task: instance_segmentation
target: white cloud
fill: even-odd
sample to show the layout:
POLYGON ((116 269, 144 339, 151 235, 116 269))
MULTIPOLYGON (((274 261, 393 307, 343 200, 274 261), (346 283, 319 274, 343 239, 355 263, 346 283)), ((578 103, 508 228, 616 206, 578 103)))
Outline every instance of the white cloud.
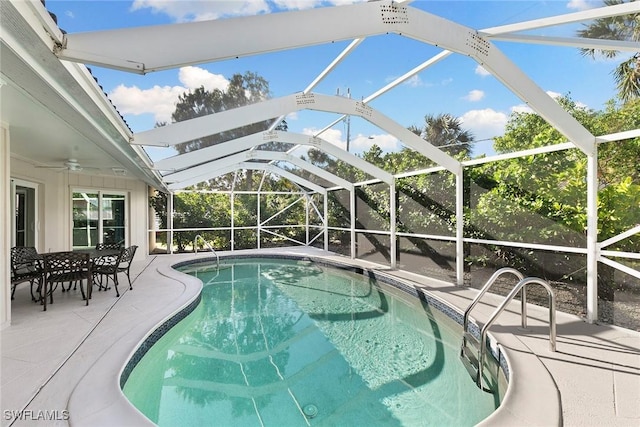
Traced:
POLYGON ((297 10, 310 9, 319 6, 322 2, 322 0, 275 0, 274 2, 278 8, 288 10, 297 10))
POLYGON ((463 98, 471 102, 475 102, 479 101, 484 98, 485 93, 481 90, 472 90, 463 98))
POLYGON ((207 90, 218 89, 224 90, 228 85, 228 80, 221 75, 211 73, 203 68, 189 66, 181 68, 178 77, 183 86, 154 86, 148 89, 142 89, 136 86, 125 86, 121 84, 109 93, 109 97, 120 113, 134 115, 153 114, 155 122, 170 122, 179 96, 189 90, 204 86, 207 90))
MULTIPOLYGON (((562 94, 552 91, 546 91, 547 94, 555 100, 564 96, 562 94)), ((576 108, 588 109, 588 105, 578 101, 574 100, 576 108)))
POLYGON ((218 74, 214 74, 202 68, 190 66, 180 68, 179 73, 179 80, 189 89, 194 89, 203 86, 206 90, 211 91, 215 89, 225 90, 228 86, 229 82, 223 75, 218 74))
MULTIPOLYGON (((413 87, 428 86, 426 87, 434 86, 434 84, 423 81, 420 76, 416 74, 411 77, 403 82, 402 84, 407 85, 413 87)), ((453 78, 448 78, 440 81, 440 83, 443 87, 449 84, 453 81, 453 78)), ((399 77, 395 76, 390 76, 385 79, 385 82, 392 82, 394 81, 399 77)))
POLYGON ((368 1, 372 1, 370 0, 330 0, 326 2, 326 3, 337 6, 353 4, 368 1))
POLYGON ((563 95, 557 92, 551 91, 546 91, 547 95, 548 95, 555 100, 556 99, 563 96, 563 95))
POLYGON ((292 112, 286 115, 285 121, 293 121, 298 120, 299 116, 297 110, 296 112, 292 112))
POLYGON ((567 7, 568 9, 577 10, 585 10, 590 9, 596 7, 597 3, 595 2, 591 2, 587 0, 571 0, 567 3, 567 7))
POLYGON ((410 78, 404 82, 404 84, 414 87, 424 86, 424 83, 420 78, 418 74, 414 75, 410 78))
MULTIPOLYGON (((534 110, 529 106, 525 104, 521 104, 511 107, 511 111, 517 113, 534 113, 534 110)), ((546 91, 547 95, 548 95, 552 98, 557 101, 557 99, 562 97, 563 95, 557 92, 551 91, 546 91)), ((587 104, 574 100, 576 108, 587 109, 589 108, 587 104)))
POLYGON ((534 112, 532 108, 525 104, 520 104, 511 107, 511 112, 514 113, 532 113, 534 112))
MULTIPOLYGON (((471 110, 463 114, 460 119, 465 129, 470 130, 474 135, 476 139, 481 139, 490 138, 494 136, 500 136, 504 134, 505 127, 509 117, 507 114, 491 109, 483 109, 481 110, 471 110)), ((519 104, 510 107, 510 113, 535 113, 533 109, 526 104, 519 104)), ((545 92, 554 99, 559 99, 562 95, 556 92, 550 91, 545 92)), ((586 104, 576 101, 577 108, 589 108, 586 104)))
POLYGON ((223 17, 254 15, 271 11, 266 0, 222 1, 190 1, 146 0, 134 0, 130 10, 135 11, 145 9, 151 9, 152 13, 158 13, 165 14, 179 22, 197 21, 217 19, 223 17))
POLYGON ((109 97, 117 108, 119 112, 123 114, 139 115, 149 113, 153 114, 156 122, 171 122, 171 115, 175 109, 175 104, 179 96, 185 92, 185 88, 180 86, 160 86, 156 85, 149 89, 141 89, 135 86, 128 87, 121 84, 109 93, 109 97))
POLYGON ((340 5, 356 3, 366 0, 274 0, 271 4, 266 0, 207 1, 195 0, 185 0, 181 1, 169 0, 134 0, 130 10, 135 11, 146 9, 150 9, 152 13, 164 14, 179 22, 211 20, 223 17, 249 16, 272 12, 274 9, 283 10, 297 10, 308 9, 324 5, 340 5))
POLYGON ((483 66, 479 65, 477 65, 474 71, 474 73, 483 77, 490 76, 491 74, 490 72, 486 70, 483 66))
POLYGON ((359 134, 354 138, 353 138, 350 144, 354 151, 364 151, 369 149, 374 143, 384 151, 394 152, 400 150, 400 142, 395 136, 388 134, 379 134, 367 135, 359 134))
POLYGON ((476 139, 490 138, 494 136, 499 136, 504 134, 504 129, 508 119, 508 116, 504 113, 488 108, 487 109, 475 110, 470 110, 463 114, 460 118, 464 128, 472 132, 476 139))
MULTIPOLYGON (((433 83, 427 82, 421 79, 419 75, 416 74, 403 81, 402 84, 412 87, 430 87, 434 85, 433 83)), ((392 75, 385 78, 386 83, 394 82, 400 77, 398 76, 392 75)), ((452 81, 451 79, 441 81, 442 85, 446 85, 452 81)), ((371 83, 369 80, 367 83, 371 83)))
MULTIPOLYGON (((378 145, 383 151, 396 151, 400 149, 400 142, 395 136, 388 134, 381 134, 369 135, 359 134, 350 138, 350 152, 360 152, 368 150, 374 144, 378 145)), ((341 130, 332 128, 322 133, 319 137, 340 148, 346 149, 346 139, 341 130)), ((305 128, 301 133, 308 135, 314 135, 320 130, 316 128, 305 128)))
MULTIPOLYGON (((511 107, 511 112, 514 113, 530 113, 528 114, 534 113, 534 111, 529 105, 525 104, 519 104, 511 107)), ((562 94, 552 91, 546 91, 547 95, 548 95, 555 100, 563 95, 560 95, 562 94)))
MULTIPOLYGON (((346 146, 346 140, 342 141, 342 132, 338 129, 330 128, 323 132, 319 137, 323 139, 332 144, 344 149, 346 146)), ((302 133, 306 135, 315 135, 320 129, 314 128, 304 128, 302 133)))
POLYGON ((68 18, 74 19, 75 17, 74 13, 71 11, 68 10, 64 12, 65 16, 70 17, 68 18))

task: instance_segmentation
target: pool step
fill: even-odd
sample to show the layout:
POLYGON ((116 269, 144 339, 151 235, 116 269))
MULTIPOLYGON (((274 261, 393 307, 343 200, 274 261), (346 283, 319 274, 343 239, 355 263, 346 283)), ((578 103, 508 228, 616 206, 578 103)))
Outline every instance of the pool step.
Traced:
POLYGON ((479 373, 479 365, 478 356, 479 342, 477 338, 468 332, 466 332, 463 337, 460 356, 463 363, 473 380, 477 382, 479 373))
POLYGON ((465 332, 463 336, 463 343, 470 344, 477 349, 478 347, 479 349, 479 343, 480 345, 478 338, 476 338, 476 336, 469 332, 465 332))

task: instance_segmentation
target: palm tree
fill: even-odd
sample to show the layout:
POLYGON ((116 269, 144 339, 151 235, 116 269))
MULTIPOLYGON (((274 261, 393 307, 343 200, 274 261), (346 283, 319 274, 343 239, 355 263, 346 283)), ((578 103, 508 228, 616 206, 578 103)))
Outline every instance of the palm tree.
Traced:
MULTIPOLYGON (((578 37, 615 40, 636 41, 640 41, 640 14, 629 14, 622 16, 617 16, 597 19, 587 25, 582 29, 577 31, 578 37)), ((637 52, 628 59, 624 61, 612 72, 618 89, 618 96, 624 103, 635 98, 640 98, 640 52, 637 52)), ((617 51, 588 49, 581 49, 582 53, 591 57, 595 57, 597 53, 607 58, 614 58, 621 52, 617 51)), ((604 6, 610 6, 626 3, 626 0, 604 0, 604 6)))
POLYGON ((465 154, 469 152, 474 138, 471 132, 463 129, 460 119, 446 113, 435 115, 429 114, 425 116, 425 120, 424 127, 411 126, 409 130, 435 146, 440 148, 444 151, 453 156, 463 153, 465 154))

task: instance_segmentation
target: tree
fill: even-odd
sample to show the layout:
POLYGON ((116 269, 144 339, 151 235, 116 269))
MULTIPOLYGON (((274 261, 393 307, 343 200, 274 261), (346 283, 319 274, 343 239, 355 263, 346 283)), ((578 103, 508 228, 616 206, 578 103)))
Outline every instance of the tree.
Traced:
POLYGON ((470 131, 462 129, 462 123, 460 119, 446 113, 435 115, 429 114, 425 116, 425 124, 421 127, 412 126, 408 129, 414 133, 433 145, 440 148, 450 155, 457 156, 461 154, 466 155, 470 151, 474 136, 470 131))
MULTIPOLYGON (((247 72, 243 75, 239 74, 233 75, 226 90, 216 89, 209 91, 202 87, 185 93, 179 97, 175 110, 172 116, 172 121, 177 122, 205 116, 251 104, 268 99, 270 95, 268 82, 255 73, 247 72)), ((274 120, 267 120, 247 125, 237 129, 233 129, 177 145, 176 148, 181 154, 254 133, 266 130, 274 120)))
MULTIPOLYGON (((491 235, 493 239, 585 247, 587 219, 586 204, 586 182, 587 158, 578 148, 495 162, 468 170, 472 180, 483 191, 476 191, 474 206, 468 211, 468 218, 482 236, 491 235)), ((602 241, 625 231, 640 222, 640 172, 637 161, 640 156, 640 138, 599 145, 598 170, 600 185, 598 196, 598 240, 602 241)), ((515 113, 510 117, 504 136, 495 139, 494 147, 498 153, 502 153, 564 142, 565 138, 539 116, 532 113, 515 113)), ((557 101, 593 134, 598 135, 636 129, 640 124, 640 100, 630 101, 618 109, 612 101, 603 113, 580 107, 567 96, 557 101)), ((529 256, 523 256, 515 251, 506 251, 510 264, 526 269, 527 273, 541 276, 554 280, 564 278, 570 273, 584 270, 584 264, 578 261, 572 266, 568 256, 564 265, 551 263, 545 260, 543 255, 532 251, 529 256)), ((599 297, 608 300, 612 299, 614 287, 612 269, 602 263, 599 267, 600 284, 599 297)), ((631 237, 618 244, 615 249, 634 252, 640 250, 640 238, 631 237)))
MULTIPOLYGON (((597 19, 576 32, 578 36, 588 38, 633 41, 640 41, 640 14, 631 14, 597 19)), ((624 102, 640 97, 640 52, 636 52, 634 55, 620 63, 613 73, 618 90, 618 97, 624 102)), ((613 58, 619 55, 619 51, 589 49, 581 49, 583 54, 593 57, 600 54, 607 58, 613 58)), ((604 0, 604 5, 608 6, 626 3, 626 0, 604 0)))
MULTIPOLYGON (((172 119, 173 122, 180 122, 229 110, 265 100, 270 97, 269 84, 264 78, 252 72, 247 72, 243 75, 239 74, 233 75, 226 90, 216 89, 209 91, 202 87, 186 92, 179 97, 172 119)), ((179 144, 175 148, 181 154, 214 145, 268 129, 273 123, 275 119, 269 119, 241 127, 213 134, 205 137, 179 144)), ((218 177, 193 186, 197 189, 230 189, 233 185, 237 188, 251 189, 254 181, 252 169, 235 174, 218 177), (235 177, 235 183, 232 182, 235 177)), ((285 151, 292 145, 274 141, 255 147, 259 150, 285 151)), ((281 120, 274 129, 287 132, 288 126, 286 120, 281 120)), ((158 122, 157 126, 164 125, 158 122)))
MULTIPOLYGON (((186 192, 174 194, 173 228, 178 229, 182 228, 197 229, 220 227, 228 227, 230 223, 230 200, 228 194, 205 193, 186 192)), ((226 250, 229 246, 229 233, 225 231, 197 231, 190 230, 175 232, 173 238, 179 252, 184 252, 192 246, 195 237, 199 234, 216 248, 226 250)), ((160 219, 160 226, 164 229, 168 228, 167 195, 157 191, 149 200, 150 205, 155 211, 160 219)))

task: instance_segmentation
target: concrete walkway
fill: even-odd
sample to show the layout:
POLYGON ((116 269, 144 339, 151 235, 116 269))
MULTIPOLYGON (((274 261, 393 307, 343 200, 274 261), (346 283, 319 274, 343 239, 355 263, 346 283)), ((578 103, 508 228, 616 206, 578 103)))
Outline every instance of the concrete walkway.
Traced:
MULTIPOLYGON (((19 287, 12 305, 12 325, 0 332, 2 425, 29 426, 132 426, 151 425, 136 409, 130 406, 120 391, 118 381, 122 368, 134 350, 155 326, 197 297, 201 285, 198 280, 173 271, 169 266, 183 260, 192 259, 193 255, 150 256, 146 261, 134 263, 131 274, 135 279, 132 292, 121 284, 121 297, 116 299, 114 291, 94 292, 90 305, 85 307, 78 290, 63 294, 58 290, 46 312, 30 301, 28 286, 19 287)), ((529 324, 526 332, 519 329, 519 304, 513 303, 490 331, 507 355, 511 369, 510 386, 501 407, 483 425, 640 426, 640 333, 611 326, 587 324, 575 316, 558 312, 557 352, 549 351, 547 309, 529 306, 529 324)), ((355 264, 411 281, 462 311, 478 291, 403 272, 393 271, 371 263, 356 260, 355 264)), ((310 248, 278 249, 282 253, 324 257, 334 262, 351 263, 350 259, 310 248)), ((488 294, 475 313, 481 324, 500 300, 497 296, 488 294)))

